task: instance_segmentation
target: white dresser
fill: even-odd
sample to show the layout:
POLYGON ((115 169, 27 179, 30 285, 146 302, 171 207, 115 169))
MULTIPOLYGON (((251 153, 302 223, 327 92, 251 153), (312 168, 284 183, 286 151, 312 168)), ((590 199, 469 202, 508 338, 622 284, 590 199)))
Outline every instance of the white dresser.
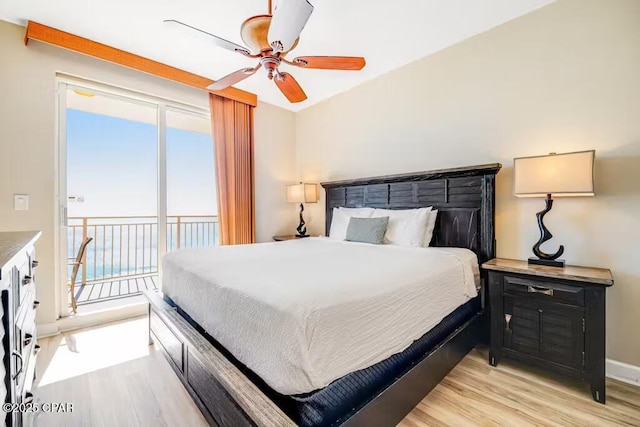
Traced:
MULTIPOLYGON (((0 390, 0 402, 20 404, 29 403, 34 399, 31 390, 35 375, 36 356, 39 348, 36 342, 35 312, 39 304, 36 298, 35 274, 38 263, 35 259, 35 242, 41 237, 41 232, 0 232, 0 286, 2 327, 0 331, 2 342, 0 353, 3 362, 0 368, 0 377, 4 380, 0 390)), ((23 426, 23 415, 19 412, 11 412, 7 413, 3 411, 0 416, 5 418, 1 422, 8 426, 23 426)))

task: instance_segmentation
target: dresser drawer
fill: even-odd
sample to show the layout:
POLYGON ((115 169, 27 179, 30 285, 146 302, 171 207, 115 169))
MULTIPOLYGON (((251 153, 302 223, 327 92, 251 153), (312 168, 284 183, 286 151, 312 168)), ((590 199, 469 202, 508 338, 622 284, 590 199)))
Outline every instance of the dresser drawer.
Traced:
POLYGON ((16 266, 17 272, 16 282, 14 286, 15 293, 14 294, 14 309, 17 313, 19 307, 24 300, 26 295, 31 294, 35 294, 35 281, 33 275, 31 261, 31 257, 25 253, 25 255, 16 266))
POLYGON ((579 286, 572 286, 549 282, 542 280, 524 278, 516 276, 504 276, 503 283, 503 293, 532 298, 552 302, 564 303, 579 306, 584 306, 584 289, 579 286))
POLYGON ((24 302, 15 318, 13 351, 12 352, 14 367, 13 373, 15 385, 18 392, 30 391, 34 373, 36 355, 39 348, 36 343, 36 338, 35 312, 33 309, 33 294, 29 291, 24 298, 24 302))
POLYGON ((178 368, 182 371, 184 370, 183 359, 183 344, 167 326, 155 313, 151 312, 150 315, 150 327, 152 332, 155 336, 158 343, 164 348, 178 368))

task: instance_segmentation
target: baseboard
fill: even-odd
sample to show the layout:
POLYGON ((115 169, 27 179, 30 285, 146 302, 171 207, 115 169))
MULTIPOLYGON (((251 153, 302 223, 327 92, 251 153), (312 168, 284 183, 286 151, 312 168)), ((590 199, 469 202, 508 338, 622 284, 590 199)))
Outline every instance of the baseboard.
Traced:
POLYGON ((606 359, 606 376, 635 386, 640 386, 640 366, 636 366, 622 362, 617 361, 610 359, 606 359))
POLYGON ((107 310, 75 315, 58 319, 55 323, 37 324, 37 332, 38 338, 42 338, 77 329, 94 326, 137 317, 147 314, 148 310, 148 303, 138 303, 107 310))

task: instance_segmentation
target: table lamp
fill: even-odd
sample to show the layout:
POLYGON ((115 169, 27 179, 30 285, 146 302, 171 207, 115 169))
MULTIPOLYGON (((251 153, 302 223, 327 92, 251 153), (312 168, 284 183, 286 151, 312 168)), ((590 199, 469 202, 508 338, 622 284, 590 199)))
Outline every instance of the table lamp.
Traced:
POLYGON ((297 232, 296 237, 302 238, 305 237, 309 237, 303 217, 304 203, 316 203, 318 200, 317 184, 302 183, 291 185, 286 186, 287 194, 287 201, 300 204, 299 224, 297 228, 297 232))
POLYGON ((557 259, 564 253, 564 246, 560 245, 559 249, 554 253, 545 253, 539 247, 553 237, 544 224, 543 219, 553 206, 553 197, 594 196, 594 170, 595 150, 560 154, 552 153, 548 155, 518 158, 514 158, 514 196, 519 197, 545 197, 545 209, 536 214, 541 236, 533 247, 533 252, 536 257, 529 258, 529 263, 533 264, 558 267, 564 267, 564 261, 557 259))

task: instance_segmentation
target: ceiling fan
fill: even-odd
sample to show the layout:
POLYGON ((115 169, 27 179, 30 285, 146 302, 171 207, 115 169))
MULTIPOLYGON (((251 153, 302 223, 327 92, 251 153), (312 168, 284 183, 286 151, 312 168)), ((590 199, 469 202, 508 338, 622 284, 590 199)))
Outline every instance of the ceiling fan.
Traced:
POLYGON ((241 24, 241 38, 248 47, 242 46, 179 21, 171 19, 164 21, 166 25, 188 32, 193 36, 212 42, 216 46, 237 52, 249 58, 259 58, 259 62, 255 67, 243 68, 216 81, 206 88, 210 90, 222 90, 253 75, 262 67, 268 72, 268 78, 273 81, 290 102, 297 103, 307 99, 305 92, 291 74, 279 71, 279 66, 283 63, 301 68, 333 70, 361 70, 365 65, 365 59, 361 57, 329 56, 302 56, 289 61, 284 57, 297 46, 300 34, 307 22, 314 8, 307 0, 278 0, 272 15, 272 0, 268 0, 269 13, 250 17, 241 24))

